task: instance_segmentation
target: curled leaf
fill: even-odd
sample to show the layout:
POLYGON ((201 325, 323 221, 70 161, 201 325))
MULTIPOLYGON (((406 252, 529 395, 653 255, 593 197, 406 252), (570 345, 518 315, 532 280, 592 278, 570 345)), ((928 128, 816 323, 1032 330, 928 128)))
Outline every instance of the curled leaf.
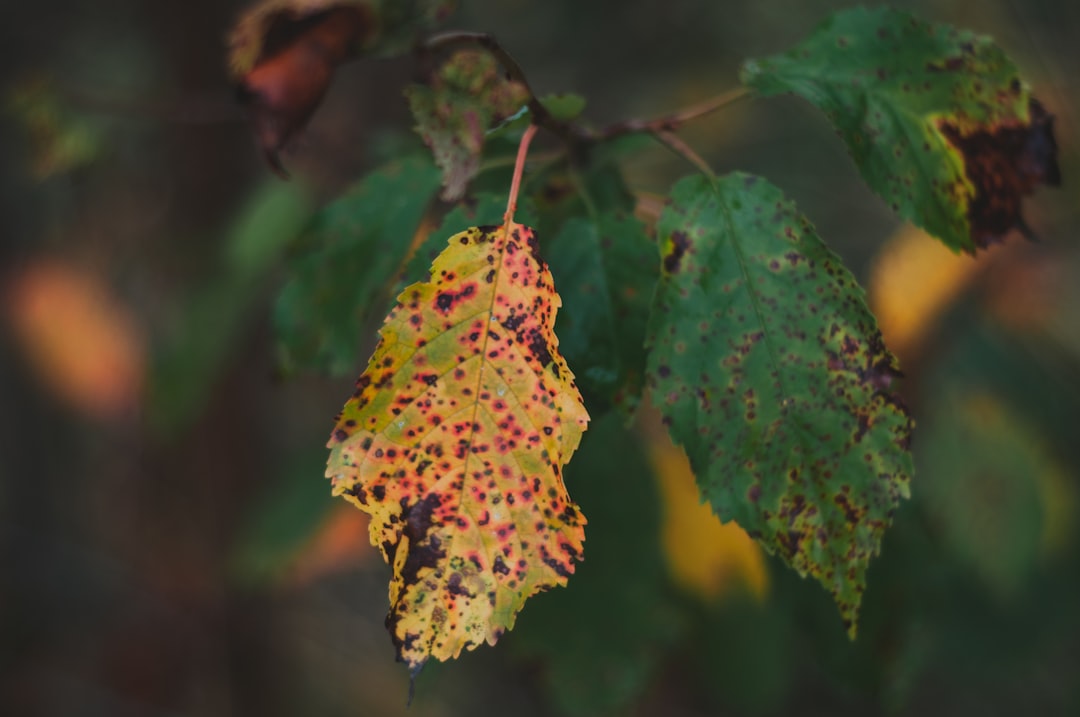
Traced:
POLYGON ((239 18, 229 37, 229 69, 237 88, 238 97, 250 110, 257 140, 270 166, 280 175, 286 175, 278 154, 308 121, 322 100, 339 64, 359 54, 388 54, 401 51, 418 32, 445 18, 454 6, 453 0, 264 0, 252 7, 239 18))
POLYGON ((443 200, 455 201, 463 196, 468 182, 477 174, 486 134, 491 127, 517 112, 528 99, 528 90, 520 83, 507 79, 492 56, 486 52, 471 49, 457 51, 447 59, 434 74, 428 86, 412 85, 406 89, 406 95, 417 124, 416 130, 433 152, 436 163, 443 171, 443 200))
POLYGON ((486 641, 492 645, 512 624, 528 596, 566 582, 582 552, 585 519, 566 492, 561 470, 577 447, 589 419, 553 331, 559 299, 531 228, 510 222, 502 226, 474 227, 454 236, 432 266, 431 281, 406 287, 381 331, 381 340, 338 420, 329 444, 331 451, 327 473, 334 491, 371 515, 370 538, 393 568, 387 624, 401 660, 416 674, 428 659, 447 660, 486 641))

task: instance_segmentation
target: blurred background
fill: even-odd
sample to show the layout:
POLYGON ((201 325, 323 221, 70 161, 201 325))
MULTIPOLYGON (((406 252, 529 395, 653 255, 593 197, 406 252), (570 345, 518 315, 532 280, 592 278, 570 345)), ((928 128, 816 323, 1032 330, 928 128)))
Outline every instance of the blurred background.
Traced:
MULTIPOLYGON (((587 558, 568 587, 531 599, 512 634, 449 665, 427 665, 407 711, 408 680, 383 627, 389 569, 368 545, 365 516, 331 498, 323 475, 327 434, 370 350, 374 327, 358 326, 357 362, 343 377, 283 374, 269 316, 286 275, 285 254, 317 209, 411 141, 401 88, 413 71, 410 59, 355 62, 343 67, 322 106, 285 160, 294 178, 284 183, 266 170, 225 75, 224 38, 242 2, 57 1, 9 8, 0 45, 0 217, 0 715, 413 715, 1050 715, 1080 715, 1080 280, 1078 163, 1080 6, 1065 0, 948 0, 895 3, 925 17, 994 35, 1057 119, 1064 187, 1040 190, 1025 208, 1039 243, 1014 238, 975 259, 957 257, 896 219, 865 187, 825 119, 796 99, 745 102, 688 127, 682 136, 720 171, 738 169, 766 175, 793 197, 862 281, 907 377, 902 390, 917 419, 914 487, 870 572, 859 641, 849 642, 826 592, 761 553, 736 526, 721 526, 697 500, 688 466, 646 413, 629 441, 617 421, 599 420, 566 474, 568 487, 590 519, 587 558)), ((518 59, 538 92, 575 91, 589 99, 585 116, 596 123, 662 114, 734 87, 740 60, 787 49, 842 3, 830 1, 464 0, 450 27, 494 32, 518 59)), ((624 168, 634 190, 660 194, 691 168, 659 146, 634 155, 624 168)))

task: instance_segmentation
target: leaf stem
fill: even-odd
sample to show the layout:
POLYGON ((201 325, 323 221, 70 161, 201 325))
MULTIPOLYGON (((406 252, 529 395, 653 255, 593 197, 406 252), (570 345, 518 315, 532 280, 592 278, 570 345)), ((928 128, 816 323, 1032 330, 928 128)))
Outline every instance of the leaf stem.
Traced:
POLYGON ((712 98, 670 114, 649 120, 631 119, 618 122, 591 134, 590 139, 595 142, 607 141, 624 135, 638 133, 650 133, 658 136, 662 133, 670 133, 680 128, 685 123, 722 109, 750 96, 749 88, 739 86, 712 98))
POLYGON ((516 209, 516 204, 529 145, 538 128, 537 124, 530 124, 522 136, 515 164, 504 221, 505 225, 511 223, 516 209))
POLYGON ((717 178, 714 172, 705 160, 693 150, 690 146, 671 130, 661 130, 651 132, 659 141, 684 158, 694 166, 714 183, 717 178))

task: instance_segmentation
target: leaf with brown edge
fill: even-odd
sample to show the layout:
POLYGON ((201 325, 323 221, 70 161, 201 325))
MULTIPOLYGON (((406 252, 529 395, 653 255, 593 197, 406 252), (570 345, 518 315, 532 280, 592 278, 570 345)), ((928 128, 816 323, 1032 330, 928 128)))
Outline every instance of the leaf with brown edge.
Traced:
POLYGON ((553 328, 560 301, 532 229, 512 222, 499 226, 473 227, 454 236, 432 266, 431 281, 407 287, 385 321, 378 346, 338 419, 329 444, 331 451, 327 472, 335 492, 372 516, 370 538, 393 568, 387 624, 399 656, 415 675, 428 659, 447 660, 482 643, 493 644, 510 628, 528 596, 565 583, 582 551, 585 519, 566 491, 561 471, 578 445, 589 419, 572 375, 560 353, 553 328))
POLYGON ((650 316, 648 374, 654 400, 674 441, 685 448, 702 494, 722 520, 733 520, 802 575, 814 576, 833 596, 853 637, 868 567, 901 500, 910 496, 912 419, 889 388, 899 372, 854 279, 780 190, 760 178, 734 173, 718 181, 692 176, 677 183, 656 228, 662 269, 650 316))
POLYGON ((971 253, 1001 240, 1014 229, 1030 236, 1021 212, 1021 202, 1039 184, 1060 185, 1052 117, 1031 94, 1011 59, 989 38, 945 25, 927 24, 904 12, 887 8, 856 8, 835 13, 804 41, 786 53, 745 63, 741 79, 763 97, 790 92, 814 104, 830 118, 868 185, 901 216, 915 223, 954 250, 971 253))
POLYGON ((520 109, 528 99, 528 90, 520 83, 506 78, 493 57, 485 51, 468 49, 455 52, 435 72, 428 85, 412 85, 406 89, 406 95, 417 124, 417 131, 432 150, 436 163, 443 170, 444 182, 443 200, 456 201, 464 195, 468 183, 478 172, 485 139, 488 130, 520 109))
POLYGON ((455 5, 454 0, 264 0, 250 8, 238 19, 230 35, 228 65, 240 100, 249 108, 257 140, 269 164, 278 174, 285 176, 278 154, 308 121, 322 100, 339 64, 359 54, 382 55, 403 51, 416 34, 446 17, 455 5))

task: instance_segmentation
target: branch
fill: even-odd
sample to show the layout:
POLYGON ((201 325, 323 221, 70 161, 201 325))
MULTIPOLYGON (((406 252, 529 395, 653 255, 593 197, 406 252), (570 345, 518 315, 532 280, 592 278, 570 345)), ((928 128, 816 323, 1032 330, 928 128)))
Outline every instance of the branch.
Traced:
POLYGON ((527 105, 532 117, 531 131, 538 126, 550 130, 562 139, 572 155, 581 152, 592 146, 629 134, 644 133, 650 134, 687 160, 708 177, 715 179, 715 175, 704 160, 676 135, 675 131, 687 122, 712 113, 750 96, 750 91, 744 87, 738 87, 698 104, 652 120, 630 119, 615 123, 597 131, 555 118, 540 101, 532 89, 524 72, 515 59, 489 33, 461 32, 448 32, 432 36, 419 47, 422 52, 446 50, 461 46, 477 46, 489 51, 503 67, 510 79, 522 85, 528 94, 527 105))
POLYGON ((604 142, 627 134, 642 133, 650 133, 658 136, 675 131, 687 122, 699 118, 726 107, 750 96, 749 90, 744 87, 738 87, 713 98, 671 114, 650 120, 631 119, 615 123, 601 130, 591 133, 590 139, 594 142, 604 142))

